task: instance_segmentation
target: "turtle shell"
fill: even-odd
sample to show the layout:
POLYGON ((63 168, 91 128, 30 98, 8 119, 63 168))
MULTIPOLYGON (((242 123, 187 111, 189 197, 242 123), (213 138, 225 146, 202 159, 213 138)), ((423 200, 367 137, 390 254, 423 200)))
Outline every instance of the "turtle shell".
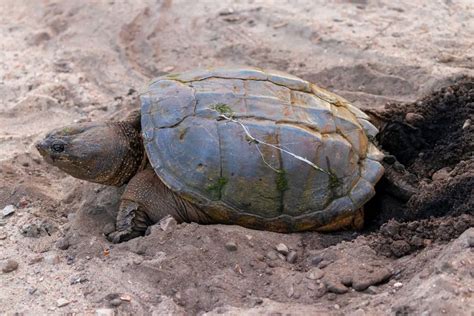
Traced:
POLYGON ((156 173, 169 188, 201 208, 211 222, 237 224, 253 228, 280 231, 295 231, 328 227, 336 220, 353 214, 375 194, 374 186, 384 172, 380 161, 384 156, 369 140, 378 133, 367 115, 344 99, 300 78, 283 73, 253 68, 210 69, 163 76, 153 80, 141 97, 142 111, 142 133, 149 160, 156 173))

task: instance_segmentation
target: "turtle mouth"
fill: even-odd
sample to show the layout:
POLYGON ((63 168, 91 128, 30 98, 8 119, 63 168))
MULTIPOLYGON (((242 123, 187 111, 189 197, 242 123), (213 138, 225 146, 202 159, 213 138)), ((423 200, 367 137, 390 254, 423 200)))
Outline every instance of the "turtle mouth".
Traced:
POLYGON ((45 161, 51 164, 53 164, 55 159, 52 156, 50 150, 50 145, 48 141, 44 140, 43 140, 35 143, 35 146, 38 151, 45 161))
POLYGON ((62 160, 63 156, 62 158, 61 152, 65 149, 63 148, 60 152, 58 145, 47 139, 34 143, 36 148, 40 154, 44 159, 46 161, 51 164, 58 160, 62 160), (53 149, 56 148, 56 151, 53 149))

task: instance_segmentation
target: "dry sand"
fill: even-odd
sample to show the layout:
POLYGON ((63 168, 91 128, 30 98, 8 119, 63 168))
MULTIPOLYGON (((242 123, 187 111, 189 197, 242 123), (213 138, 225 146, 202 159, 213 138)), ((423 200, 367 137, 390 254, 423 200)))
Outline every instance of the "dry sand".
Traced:
POLYGON ((380 255, 371 246, 372 235, 347 232, 329 235, 312 233, 287 235, 254 231, 232 226, 184 224, 164 230, 157 225, 148 236, 115 246, 107 242, 102 233, 114 219, 109 215, 116 207, 118 190, 76 180, 43 163, 32 145, 49 130, 76 121, 116 119, 135 106, 133 90, 140 91, 150 79, 165 72, 189 70, 198 67, 229 65, 251 65, 287 71, 331 89, 364 108, 379 107, 389 102, 409 102, 454 81, 461 75, 474 75, 474 3, 469 0, 449 1, 309 1, 192 1, 188 0, 138 1, 38 1, 0 0, 0 211, 5 205, 15 204, 15 212, 0 221, 0 261, 4 269, 8 258, 20 264, 14 271, 0 274, 0 313, 51 314, 75 313, 192 314, 204 313, 253 314, 383 314, 470 315, 474 310, 472 265, 473 228, 451 241, 428 241, 425 248, 397 259, 380 255), (348 290, 344 295, 327 292, 346 292, 342 284, 348 270, 351 278, 386 282, 363 291, 348 290), (272 249, 281 241, 297 252, 296 264, 283 261, 272 249), (229 241, 237 243, 237 251, 231 253, 223 246, 229 241))

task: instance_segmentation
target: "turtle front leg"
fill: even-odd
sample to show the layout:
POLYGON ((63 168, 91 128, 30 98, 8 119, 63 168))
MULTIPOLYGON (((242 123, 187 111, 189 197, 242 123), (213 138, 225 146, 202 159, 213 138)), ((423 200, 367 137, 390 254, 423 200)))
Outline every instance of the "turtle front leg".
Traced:
POLYGON ((116 231, 109 234, 107 237, 112 243, 117 243, 144 235, 148 227, 158 222, 167 215, 171 215, 179 222, 187 222, 194 221, 204 223, 209 222, 203 213, 195 206, 189 202, 183 199, 166 187, 152 169, 146 169, 136 174, 129 182, 126 189, 121 198, 121 202, 116 222, 116 231))
POLYGON ((129 240, 136 237, 144 235, 148 227, 159 221, 160 219, 169 214, 169 208, 161 201, 165 198, 160 190, 160 186, 163 185, 152 169, 146 169, 136 174, 129 182, 121 198, 121 201, 116 221, 116 231, 107 235, 107 239, 113 243, 117 243, 129 240))
POLYGON ((152 224, 148 218, 144 209, 136 202, 128 200, 122 200, 120 206, 116 221, 116 231, 113 232, 107 235, 107 239, 112 242, 117 243, 129 240, 136 237, 144 235, 144 233, 148 226, 152 224))

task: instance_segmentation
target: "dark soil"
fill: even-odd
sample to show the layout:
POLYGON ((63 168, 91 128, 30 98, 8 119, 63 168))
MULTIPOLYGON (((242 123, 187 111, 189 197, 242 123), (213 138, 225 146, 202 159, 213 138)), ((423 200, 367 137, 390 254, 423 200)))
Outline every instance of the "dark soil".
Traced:
POLYGON ((377 186, 377 195, 367 206, 368 220, 367 229, 375 230, 382 225, 376 248, 389 255, 401 256, 425 246, 432 240, 449 240, 458 236, 466 229, 474 225, 474 160, 473 156, 474 142, 474 128, 470 123, 474 118, 474 78, 462 77, 454 84, 438 91, 414 103, 398 105, 388 104, 384 110, 371 113, 383 122, 377 140, 382 148, 389 154, 385 161, 386 175, 377 186), (396 190, 394 186, 401 186, 402 190, 396 190))
POLYGON ((462 128, 467 120, 474 121, 474 78, 462 77, 455 84, 440 90, 414 103, 400 105, 388 104, 381 114, 386 123, 378 137, 379 144, 387 151, 395 155, 398 161, 404 165, 408 171, 414 174, 420 179, 429 178, 437 171, 443 168, 454 169, 462 160, 467 161, 471 159, 474 151, 474 129, 472 125, 462 128))

